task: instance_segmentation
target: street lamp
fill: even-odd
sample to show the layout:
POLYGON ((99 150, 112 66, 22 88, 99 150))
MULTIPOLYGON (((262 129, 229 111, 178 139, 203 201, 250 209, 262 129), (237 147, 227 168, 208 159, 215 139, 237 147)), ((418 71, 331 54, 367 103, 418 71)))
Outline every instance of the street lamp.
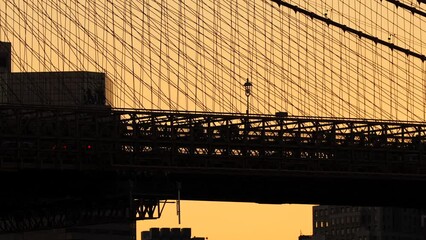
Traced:
POLYGON ((244 84, 245 94, 247 98, 247 106, 246 113, 248 116, 249 112, 249 97, 251 93, 252 86, 253 86, 251 82, 250 83, 248 77, 247 80, 244 84))

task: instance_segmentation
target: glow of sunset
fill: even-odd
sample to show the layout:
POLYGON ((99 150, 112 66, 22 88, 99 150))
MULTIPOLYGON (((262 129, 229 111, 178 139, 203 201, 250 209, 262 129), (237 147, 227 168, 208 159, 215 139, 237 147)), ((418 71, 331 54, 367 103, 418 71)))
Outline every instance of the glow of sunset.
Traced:
POLYGON ((300 235, 312 235, 312 209, 313 205, 289 204, 278 204, 274 205, 270 204, 242 203, 216 202, 198 201, 181 201, 181 224, 178 223, 178 218, 175 204, 167 204, 160 219, 154 220, 145 220, 137 222, 137 240, 141 240, 141 231, 149 231, 151 227, 163 228, 192 228, 192 237, 204 237, 210 240, 233 240, 237 239, 252 240, 264 239, 297 240, 300 235))
MULTIPOLYGON (((426 117, 425 87, 426 63, 414 58, 310 18, 287 8, 279 7, 269 1, 202 1, 198 0, 180 1, 83 1, 56 1, 41 0, 37 1, 0 1, 0 41, 10 41, 14 47, 14 55, 24 60, 14 62, 14 71, 84 70, 106 72, 112 83, 111 89, 107 89, 114 97, 111 105, 120 107, 229 112, 244 112, 247 104, 242 85, 248 76, 254 85, 251 101, 250 112, 264 114, 287 110, 291 115, 393 119, 424 121, 426 117)), ((301 234, 312 235, 312 205, 264 205, 252 203, 231 203, 182 201, 182 222, 179 226, 175 206, 168 203, 160 219, 137 222, 138 240, 142 231, 154 227, 190 227, 194 236, 207 237, 211 240, 260 239, 294 240, 301 234)), ((384 1, 319 1, 293 0, 288 2, 330 19, 363 32, 422 54, 426 53, 422 38, 426 33, 426 20, 384 1)))

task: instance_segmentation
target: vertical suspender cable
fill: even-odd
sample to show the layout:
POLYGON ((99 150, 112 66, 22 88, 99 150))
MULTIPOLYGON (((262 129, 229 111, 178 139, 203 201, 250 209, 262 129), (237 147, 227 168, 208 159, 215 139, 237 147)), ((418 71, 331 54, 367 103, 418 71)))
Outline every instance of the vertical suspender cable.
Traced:
POLYGON ((132 60, 131 58, 132 69, 131 74, 132 72, 132 77, 131 75, 132 80, 133 100, 133 107, 138 109, 139 105, 136 94, 136 78, 135 59, 135 45, 134 41, 135 37, 134 33, 133 12, 137 10, 132 6, 133 2, 131 1, 129 1, 129 10, 128 10, 130 17, 130 31, 131 47, 130 45, 131 50, 131 54, 132 60))

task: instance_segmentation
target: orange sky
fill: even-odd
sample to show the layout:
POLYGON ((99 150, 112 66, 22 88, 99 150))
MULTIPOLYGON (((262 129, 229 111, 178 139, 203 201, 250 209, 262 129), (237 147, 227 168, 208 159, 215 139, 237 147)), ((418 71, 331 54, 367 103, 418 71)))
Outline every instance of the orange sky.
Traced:
MULTIPOLYGON (((251 104, 262 113, 274 113, 275 109, 284 109, 292 115, 326 115, 367 118, 398 117, 402 120, 416 120, 413 115, 425 116, 424 91, 423 81, 418 81, 425 74, 426 65, 397 52, 349 34, 286 8, 266 5, 268 11, 252 11, 255 5, 249 0, 240 5, 222 1, 219 6, 210 1, 188 1, 184 7, 186 18, 179 17, 180 1, 165 1, 168 15, 161 14, 163 9, 147 0, 138 11, 118 11, 126 8, 131 3, 138 6, 142 1, 119 1, 113 4, 109 1, 63 1, 56 4, 52 1, 0 1, 0 41, 11 41, 14 47, 14 57, 25 61, 16 61, 13 70, 25 71, 68 70, 86 70, 107 72, 120 90, 116 95, 117 107, 140 107, 137 101, 144 102, 143 107, 167 109, 172 101, 180 101, 185 110, 191 110, 199 97, 206 99, 201 102, 215 111, 245 111, 245 97, 242 86, 247 76, 253 79, 254 86, 251 104), (394 57, 397 65, 407 64, 408 70, 395 68, 389 71, 385 68, 394 65, 394 57), (210 76, 205 82, 191 83, 202 76, 210 76), (125 81, 133 81, 133 89, 126 89, 125 81), (223 79, 237 79, 229 82, 230 86, 222 86, 223 79), (221 61, 229 63, 218 69, 216 63, 221 61), (219 11, 224 17, 213 17, 213 11, 219 11), (386 79, 398 79, 403 80, 399 85, 386 79), (139 100, 120 105, 127 98, 139 100), (150 7, 146 15, 140 13, 145 6, 150 7), (55 6, 66 8, 55 14, 55 6), (253 45, 258 46, 257 51, 248 51, 253 45), (169 84, 173 79, 178 79, 176 86, 169 84), (226 39, 221 43, 212 47, 217 40, 226 39), (356 74, 359 64, 363 74, 356 74), (361 53, 350 51, 361 47, 361 53), (94 39, 92 32, 98 32, 99 36, 94 39), (195 44, 201 40, 205 43, 201 46, 195 44), (108 17, 114 11, 117 17, 108 17), (188 95, 195 101, 183 98, 188 95), (241 23, 237 28, 231 24, 241 23), (339 58, 332 59, 336 52, 339 58), (217 37, 216 32, 224 33, 217 37), (333 70, 327 66, 336 66, 333 70), (185 20, 186 25, 179 24, 185 20), (75 10, 75 14, 68 13, 75 10)), ((183 201, 182 206, 182 222, 179 226, 174 203, 167 205, 160 220, 138 221, 138 232, 154 227, 190 227, 194 236, 207 237, 211 240, 260 239, 295 240, 301 234, 312 235, 312 205, 285 204, 281 205, 263 205, 251 203, 228 203, 183 201)), ((411 46, 415 51, 425 54, 424 45, 420 40, 424 34, 424 22, 422 18, 386 2, 373 1, 366 7, 364 2, 347 3, 343 1, 301 1, 304 7, 321 14, 327 11, 329 18, 343 24, 392 42, 403 47, 411 46), (382 5, 391 7, 375 12, 382 5), (360 8, 367 9, 359 13, 360 8)))
POLYGON ((210 240, 233 240, 237 239, 252 240, 266 239, 289 240, 297 240, 300 234, 307 235, 312 235, 312 205, 288 204, 275 205, 267 204, 243 203, 213 202, 201 201, 181 201, 181 225, 178 224, 178 218, 176 214, 176 204, 167 204, 161 218, 156 220, 151 220, 139 221, 137 225, 137 240, 141 239, 140 231, 148 230, 152 227, 174 227, 181 228, 188 227, 192 229, 192 236, 202 237, 206 237, 210 240))

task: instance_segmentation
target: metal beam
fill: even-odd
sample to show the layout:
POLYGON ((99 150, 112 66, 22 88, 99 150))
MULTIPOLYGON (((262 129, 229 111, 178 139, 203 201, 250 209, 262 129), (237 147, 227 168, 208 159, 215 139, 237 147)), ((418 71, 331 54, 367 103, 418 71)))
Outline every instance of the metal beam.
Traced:
POLYGON ((334 26, 339 28, 345 32, 348 32, 357 35, 358 37, 367 39, 373 41, 374 43, 383 45, 388 47, 392 50, 396 50, 419 59, 422 61, 426 61, 426 56, 422 54, 406 49, 392 43, 383 40, 371 35, 365 33, 334 21, 330 19, 304 9, 297 6, 281 0, 270 0, 276 3, 280 6, 286 7, 309 17, 323 22, 329 25, 334 26))

